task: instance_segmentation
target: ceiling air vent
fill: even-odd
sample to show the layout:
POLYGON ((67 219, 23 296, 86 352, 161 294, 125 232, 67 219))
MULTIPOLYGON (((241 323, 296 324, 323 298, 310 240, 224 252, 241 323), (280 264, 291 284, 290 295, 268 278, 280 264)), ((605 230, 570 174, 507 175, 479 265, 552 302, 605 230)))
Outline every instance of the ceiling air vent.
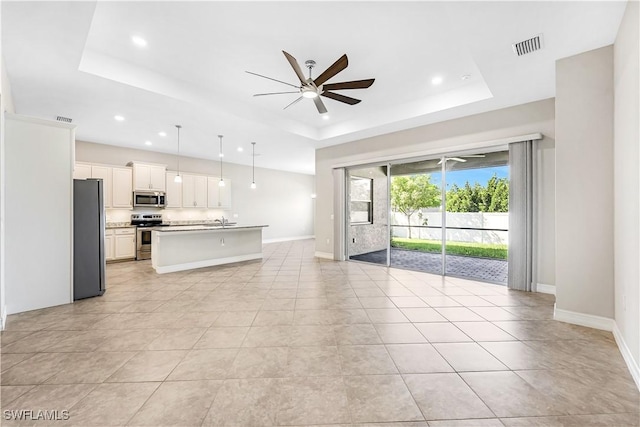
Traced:
POLYGON ((57 116, 56 119, 58 121, 69 123, 73 122, 71 118, 69 118, 61 116, 57 116))
POLYGON ((517 56, 521 56, 542 49, 543 45, 542 33, 529 39, 513 44, 512 47, 514 52, 517 56))

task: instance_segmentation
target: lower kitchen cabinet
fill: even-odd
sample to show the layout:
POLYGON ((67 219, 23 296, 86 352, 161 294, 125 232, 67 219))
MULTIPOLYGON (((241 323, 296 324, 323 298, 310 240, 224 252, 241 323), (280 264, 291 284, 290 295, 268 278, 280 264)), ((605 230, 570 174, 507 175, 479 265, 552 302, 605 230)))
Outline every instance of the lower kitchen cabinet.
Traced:
POLYGON ((115 259, 114 235, 114 231, 112 230, 106 230, 105 234, 105 238, 104 242, 105 246, 105 257, 106 261, 111 261, 115 259))
POLYGON ((120 229, 114 229, 114 260, 129 259, 135 259, 136 255, 136 232, 135 228, 124 228, 120 229))

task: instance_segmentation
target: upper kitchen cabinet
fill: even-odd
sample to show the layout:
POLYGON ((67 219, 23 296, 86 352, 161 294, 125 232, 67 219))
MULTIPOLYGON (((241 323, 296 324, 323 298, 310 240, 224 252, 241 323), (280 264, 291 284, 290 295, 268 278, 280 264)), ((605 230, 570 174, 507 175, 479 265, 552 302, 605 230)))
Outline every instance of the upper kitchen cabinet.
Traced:
POLYGON ((166 208, 181 208, 183 199, 182 192, 182 182, 175 182, 175 177, 177 176, 177 172, 171 171, 167 171, 166 176, 166 208))
POLYGON ((108 208, 112 207, 112 168, 107 166, 82 163, 76 163, 74 166, 73 179, 103 179, 104 199, 104 207, 108 208))
POLYGON ((198 208, 207 208, 207 177, 203 175, 182 174, 182 207, 187 208, 193 207, 198 208))
POLYGON ((227 209, 231 208, 231 180, 225 179, 225 186, 222 187, 219 185, 220 179, 219 177, 208 177, 208 207, 211 208, 227 209))
POLYGON ((163 165, 140 163, 133 162, 133 191, 166 191, 166 166, 163 165))
POLYGON ((74 168, 73 175, 73 179, 87 179, 92 177, 92 169, 90 164, 75 163, 74 168))
POLYGON ((122 168, 114 167, 112 174, 112 208, 125 208, 130 209, 133 207, 132 200, 132 168, 122 168))

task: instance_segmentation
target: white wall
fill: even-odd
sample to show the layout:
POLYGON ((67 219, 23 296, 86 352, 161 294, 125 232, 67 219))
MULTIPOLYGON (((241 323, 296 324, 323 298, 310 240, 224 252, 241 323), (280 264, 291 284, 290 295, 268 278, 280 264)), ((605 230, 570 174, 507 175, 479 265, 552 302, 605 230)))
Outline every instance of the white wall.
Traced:
POLYGON ((6 208, 5 253, 6 307, 9 314, 69 303, 72 299, 72 184, 74 125, 9 115, 6 119, 5 142, 5 172, 6 208))
MULTIPOLYGON (((192 209, 186 210, 165 209, 162 214, 170 216, 172 220, 183 219, 205 219, 211 216, 217 217, 222 214, 240 223, 248 224, 255 223, 270 225, 263 232, 263 239, 268 240, 308 237, 313 235, 313 211, 314 201, 311 197, 315 182, 314 176, 266 169, 257 167, 255 176, 257 189, 250 189, 251 177, 251 166, 224 163, 223 168, 224 178, 232 180, 232 210, 226 211, 192 209)), ((168 165, 169 170, 177 170, 177 156, 167 154, 78 141, 76 145, 76 161, 125 166, 129 161, 143 161, 168 165)), ((219 163, 216 161, 186 157, 180 157, 180 170, 184 173, 190 172, 215 176, 219 176, 219 163)), ((113 220, 117 220, 113 211, 113 220)))
POLYGON ((638 1, 629 1, 614 46, 614 207, 615 211, 614 238, 615 320, 620 333, 635 363, 636 376, 640 365, 640 234, 639 228, 640 214, 639 204, 640 192, 640 176, 639 172, 640 156, 640 109, 639 105, 640 89, 640 35, 639 30, 640 8, 638 1))
MULTIPOLYGON (((6 317, 5 290, 5 143, 4 139, 5 133, 4 112, 14 113, 14 108, 13 99, 9 80, 6 71, 2 54, 1 42, 0 45, 0 330, 4 329, 6 317)), ((0 2, 0 35, 1 33, 1 17, 2 5, 0 2)))
MULTIPOLYGON (((538 252, 543 253, 554 253, 554 188, 555 177, 553 157, 555 132, 554 117, 554 100, 550 99, 531 103, 397 132, 316 150, 316 252, 333 253, 333 182, 332 167, 348 163, 359 164, 387 159, 412 158, 418 153, 431 152, 445 153, 470 144, 540 132, 544 135, 543 140, 538 142, 539 187, 538 219, 538 252)), ((537 272, 539 279, 552 286, 555 282, 555 258, 541 257, 543 262, 539 263, 537 272)))
POLYGON ((613 57, 613 46, 608 46, 557 61, 556 66, 556 288, 556 309, 609 318, 613 318, 614 311, 613 288, 613 57))

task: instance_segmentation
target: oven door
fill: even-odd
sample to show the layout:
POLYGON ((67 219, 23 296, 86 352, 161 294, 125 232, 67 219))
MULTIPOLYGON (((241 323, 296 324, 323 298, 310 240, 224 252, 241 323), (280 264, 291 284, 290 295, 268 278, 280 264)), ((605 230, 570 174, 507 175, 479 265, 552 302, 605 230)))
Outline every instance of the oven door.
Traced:
POLYGON ((137 250, 136 259, 140 260, 151 259, 151 242, 152 228, 138 227, 137 230, 137 250))

